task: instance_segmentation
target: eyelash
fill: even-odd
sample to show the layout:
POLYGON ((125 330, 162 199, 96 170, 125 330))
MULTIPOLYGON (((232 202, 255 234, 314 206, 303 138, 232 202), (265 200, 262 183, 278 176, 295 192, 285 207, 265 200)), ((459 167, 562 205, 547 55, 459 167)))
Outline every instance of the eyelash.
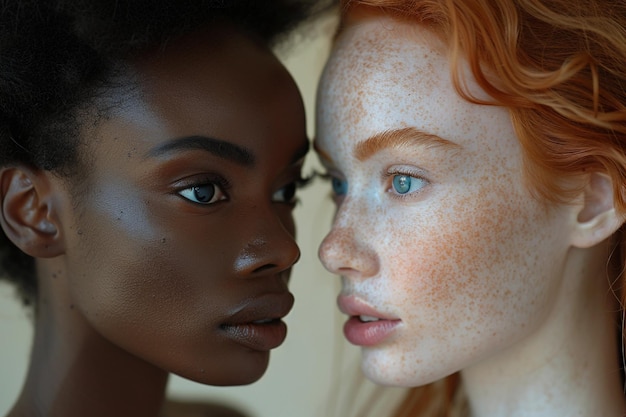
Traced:
POLYGON ((305 176, 300 176, 294 181, 296 185, 298 190, 305 188, 311 184, 315 179, 315 178, 319 176, 319 172, 314 171, 310 174, 305 176))
POLYGON ((191 187, 200 185, 213 184, 220 186, 224 191, 231 188, 231 184, 227 179, 222 176, 218 174, 201 174, 196 176, 191 177, 188 179, 184 179, 180 181, 179 189, 183 189, 191 187))
POLYGON ((293 192, 293 194, 290 199, 284 200, 286 201, 272 200, 277 203, 285 204, 293 208, 299 204, 300 200, 298 197, 298 192, 303 188, 310 184, 313 177, 304 177, 300 176, 292 181, 284 185, 277 190, 272 194, 272 198, 278 194, 281 190, 286 190, 290 186, 294 185, 294 188, 288 191, 293 192))
MULTIPOLYGON (((231 189, 231 183, 224 177, 217 175, 204 175, 204 176, 182 181, 178 184, 175 192, 182 198, 195 204, 203 204, 194 202, 183 196, 180 193, 184 191, 195 187, 199 187, 211 184, 216 186, 225 196, 228 200, 228 190, 231 189)), ((314 171, 313 173, 307 176, 299 176, 293 181, 286 184, 277 191, 286 187, 291 184, 295 184, 296 192, 310 185, 317 175, 314 171)), ((292 203, 284 202, 288 204, 296 205, 301 201, 296 197, 292 203)), ((211 205, 217 202, 205 204, 206 205, 211 205)))
MULTIPOLYGON (((383 174, 383 181, 385 184, 389 184, 386 188, 386 192, 390 193, 395 198, 403 200, 414 196, 422 191, 422 189, 430 183, 422 174, 412 170, 402 169, 391 169, 384 173, 383 174), (397 176, 406 176, 423 182, 423 185, 418 190, 402 194, 394 190, 393 183, 393 178, 397 176)), ((337 177, 327 172, 317 173, 316 174, 319 178, 326 182, 330 182, 337 177)), ((331 195, 333 199, 341 198, 335 192, 331 191, 331 195)))
MULTIPOLYGON (((323 172, 315 171, 313 177, 318 178, 322 181, 326 183, 332 184, 333 180, 338 179, 337 175, 334 175, 327 171, 323 172)), ((336 193, 332 186, 330 191, 329 196, 337 205, 340 199, 344 196, 344 194, 340 195, 336 193)))

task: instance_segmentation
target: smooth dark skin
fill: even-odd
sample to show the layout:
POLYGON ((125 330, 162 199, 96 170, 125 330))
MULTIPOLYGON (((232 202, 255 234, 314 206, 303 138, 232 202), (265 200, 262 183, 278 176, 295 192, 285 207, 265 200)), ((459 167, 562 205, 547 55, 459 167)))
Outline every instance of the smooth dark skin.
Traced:
POLYGON ((158 417, 169 372, 206 384, 233 385, 250 383, 261 377, 268 365, 270 345, 254 337, 242 343, 224 330, 224 323, 286 316, 294 301, 287 287, 290 269, 300 256, 294 237, 292 188, 299 176, 307 146, 303 105, 295 83, 270 51, 228 26, 173 41, 165 51, 150 52, 132 61, 139 87, 115 93, 123 104, 99 124, 86 123, 82 133, 88 138, 89 169, 77 201, 73 200, 66 180, 47 172, 20 166, 1 169, 2 225, 8 236, 26 252, 36 257, 40 289, 34 344, 27 379, 21 395, 9 416, 118 417, 158 417), (201 194, 208 195, 217 181, 219 189, 211 204, 194 203, 192 186, 201 185, 201 194), (208 137, 236 146, 222 146, 208 137))

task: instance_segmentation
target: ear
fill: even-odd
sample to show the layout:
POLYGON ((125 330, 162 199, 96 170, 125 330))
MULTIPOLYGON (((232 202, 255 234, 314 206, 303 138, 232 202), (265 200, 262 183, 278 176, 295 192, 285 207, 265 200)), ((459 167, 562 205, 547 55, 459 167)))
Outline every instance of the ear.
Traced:
POLYGON ((47 258, 57 256, 64 252, 64 248, 59 231, 60 230, 55 211, 54 186, 49 177, 50 173, 44 171, 26 167, 8 167, 0 169, 0 202, 1 206, 0 219, 0 224, 6 235, 17 247, 30 256, 41 258, 47 258))
POLYGON ((605 174, 596 172, 589 175, 588 182, 584 190, 583 201, 576 220, 576 230, 574 234, 573 245, 580 248, 589 248, 605 240, 615 233, 623 224, 625 219, 616 212, 614 204, 614 194, 612 178, 605 174))

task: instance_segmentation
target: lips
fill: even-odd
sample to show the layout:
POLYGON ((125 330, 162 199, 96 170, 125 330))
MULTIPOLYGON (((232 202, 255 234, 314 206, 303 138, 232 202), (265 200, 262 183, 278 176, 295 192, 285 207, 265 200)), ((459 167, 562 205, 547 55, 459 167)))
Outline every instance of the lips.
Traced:
POLYGON ((344 333, 348 341, 353 344, 361 346, 375 346, 382 343, 391 336, 401 322, 401 320, 388 314, 381 313, 357 297, 352 296, 340 295, 337 300, 339 308, 342 312, 350 316, 344 327, 344 333))
POLYGON ((294 298, 292 294, 287 292, 262 295, 248 300, 243 303, 236 310, 220 327, 226 337, 247 348, 259 351, 268 351, 279 346, 284 342, 287 332, 287 326, 282 320, 290 311, 294 303, 294 298))

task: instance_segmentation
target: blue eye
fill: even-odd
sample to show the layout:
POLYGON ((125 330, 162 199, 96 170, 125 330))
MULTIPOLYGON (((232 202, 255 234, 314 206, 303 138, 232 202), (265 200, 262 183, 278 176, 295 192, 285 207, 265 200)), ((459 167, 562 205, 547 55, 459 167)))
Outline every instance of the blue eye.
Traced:
POLYGON ((402 175, 395 175, 393 178, 393 186, 396 191, 400 194, 403 194, 408 193, 411 187, 411 178, 410 176, 402 175))
POLYGON ((332 177, 331 181, 333 193, 338 196, 342 196, 346 194, 347 194, 348 188, 348 182, 344 180, 342 180, 336 177, 332 177))
POLYGON ((426 185, 426 180, 408 175, 401 174, 397 174, 392 176, 392 186, 394 191, 399 194, 403 195, 408 193, 417 191, 426 185))
POLYGON ((215 203, 215 202, 227 199, 224 193, 216 184, 208 183, 207 184, 195 185, 182 190, 178 192, 182 197, 195 203, 206 205, 215 203))

